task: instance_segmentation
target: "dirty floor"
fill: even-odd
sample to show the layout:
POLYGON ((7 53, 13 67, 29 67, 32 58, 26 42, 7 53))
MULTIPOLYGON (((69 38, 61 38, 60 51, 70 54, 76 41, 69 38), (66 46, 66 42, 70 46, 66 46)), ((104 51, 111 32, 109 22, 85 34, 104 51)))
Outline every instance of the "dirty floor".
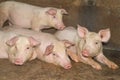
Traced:
MULTIPOLYGON (((67 70, 64 69, 58 66, 54 66, 56 65, 46 63, 39 60, 35 60, 30 62, 28 62, 22 66, 17 66, 13 64, 12 64, 7 60, 2 60, 1 58, 0 63, 0 80, 120 80, 120 69, 114 70, 109 69, 106 65, 101 64, 103 69, 99 71, 94 69, 90 66, 82 63, 76 63, 72 62, 73 65, 71 69, 67 70)), ((120 53, 116 51, 104 50, 104 54, 111 60, 118 64, 120 67, 120 53)))

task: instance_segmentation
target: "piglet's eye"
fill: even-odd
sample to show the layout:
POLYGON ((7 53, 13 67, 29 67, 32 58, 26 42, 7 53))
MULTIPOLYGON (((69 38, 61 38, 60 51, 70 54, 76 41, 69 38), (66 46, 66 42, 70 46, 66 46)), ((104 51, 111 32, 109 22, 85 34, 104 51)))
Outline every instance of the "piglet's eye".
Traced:
POLYGON ((28 49, 30 49, 30 47, 25 48, 28 49))
POLYGON ((96 45, 100 43, 99 42, 95 42, 96 45))
POLYGON ((57 54, 53 53, 54 56, 57 54))
POLYGON ((17 49, 17 46, 15 46, 15 49, 17 49))
POLYGON ((56 16, 53 16, 53 18, 56 18, 56 16))
POLYGON ((53 53, 53 56, 58 57, 59 57, 57 54, 53 53))

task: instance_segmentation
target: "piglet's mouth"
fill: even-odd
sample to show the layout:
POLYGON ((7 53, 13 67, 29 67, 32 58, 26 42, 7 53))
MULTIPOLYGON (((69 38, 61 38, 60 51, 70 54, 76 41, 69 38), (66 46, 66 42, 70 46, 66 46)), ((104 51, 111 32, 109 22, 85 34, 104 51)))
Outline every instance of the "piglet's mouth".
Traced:
POLYGON ((15 61, 14 64, 20 66, 24 64, 24 62, 19 61, 15 61))

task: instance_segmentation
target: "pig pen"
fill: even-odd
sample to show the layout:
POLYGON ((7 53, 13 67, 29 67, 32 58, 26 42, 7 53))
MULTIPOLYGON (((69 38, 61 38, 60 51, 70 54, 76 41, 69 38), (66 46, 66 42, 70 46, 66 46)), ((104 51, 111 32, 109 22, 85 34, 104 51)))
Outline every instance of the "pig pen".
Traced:
MULTIPOLYGON (((120 28, 120 0, 76 0, 15 0, 18 1, 23 2, 35 5, 44 7, 49 6, 60 8, 64 8, 67 10, 69 14, 64 16, 64 22, 66 26, 72 26, 76 27, 77 24, 79 24, 86 27, 91 31, 93 31, 97 32, 101 29, 108 28, 110 28, 111 32, 111 36, 112 35, 110 40, 109 43, 105 44, 104 45, 104 55, 106 56, 111 60, 120 66, 120 32, 119 34, 120 28)), ((54 64, 49 64, 39 60, 35 60, 28 62, 22 66, 17 66, 11 63, 6 59, 0 59, 0 80, 120 80, 120 69, 113 70, 109 69, 106 65, 101 64, 102 66, 102 70, 99 71, 94 69, 90 66, 83 63, 76 63, 72 61, 72 68, 68 70, 66 70, 58 66, 52 65, 54 64)), ((48 32, 53 33, 57 30, 53 29, 50 29, 48 30, 43 30, 44 32, 48 32)), ((0 2, 5 1, 7 0, 0 0, 0 2)), ((7 25, 7 24, 8 23, 4 24, 7 25)))

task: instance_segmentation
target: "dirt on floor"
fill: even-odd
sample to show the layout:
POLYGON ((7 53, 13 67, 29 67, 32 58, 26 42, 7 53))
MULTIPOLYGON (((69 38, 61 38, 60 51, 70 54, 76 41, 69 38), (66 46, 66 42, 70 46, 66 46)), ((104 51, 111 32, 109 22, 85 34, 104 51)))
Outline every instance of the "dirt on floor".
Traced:
MULTIPOLYGON (((109 43, 104 45, 105 47, 104 53, 109 59, 113 61, 120 66, 120 26, 120 0, 116 0, 116 2, 113 0, 69 0, 15 0, 18 1, 23 2, 35 5, 44 7, 49 6, 60 8, 63 8, 67 10, 69 14, 64 16, 64 22, 66 26, 72 26, 76 27, 77 24, 79 24, 86 27, 91 31, 93 31, 97 32, 101 29, 106 28, 110 28, 111 32, 111 36, 112 35, 109 43)), ((101 64, 103 69, 99 71, 94 69, 90 66, 82 63, 78 63, 72 62, 72 68, 68 70, 66 70, 58 66, 52 65, 54 64, 49 64, 39 60, 35 60, 28 62, 22 66, 17 66, 11 63, 6 59, 0 59, 0 80, 120 80, 120 69, 114 70, 109 69, 106 65, 101 64)), ((53 29, 50 29, 48 30, 43 30, 44 32, 48 32, 53 33, 57 30, 53 29)), ((0 0, 1 1, 7 1, 5 0, 0 0)))
MULTIPOLYGON (((73 65, 71 69, 67 70, 64 69, 58 66, 54 66, 56 65, 46 63, 39 60, 34 60, 30 62, 28 62, 22 66, 17 66, 13 64, 12 64, 7 60, 2 60, 1 58, 0 63, 0 80, 120 80, 120 69, 114 70, 110 69, 105 65, 101 64, 102 66, 102 70, 99 71, 94 69, 90 66, 82 63, 78 63, 72 62, 72 66, 73 65)), ((104 53, 108 58, 116 63, 120 66, 120 53, 116 51, 105 50, 104 53)))

